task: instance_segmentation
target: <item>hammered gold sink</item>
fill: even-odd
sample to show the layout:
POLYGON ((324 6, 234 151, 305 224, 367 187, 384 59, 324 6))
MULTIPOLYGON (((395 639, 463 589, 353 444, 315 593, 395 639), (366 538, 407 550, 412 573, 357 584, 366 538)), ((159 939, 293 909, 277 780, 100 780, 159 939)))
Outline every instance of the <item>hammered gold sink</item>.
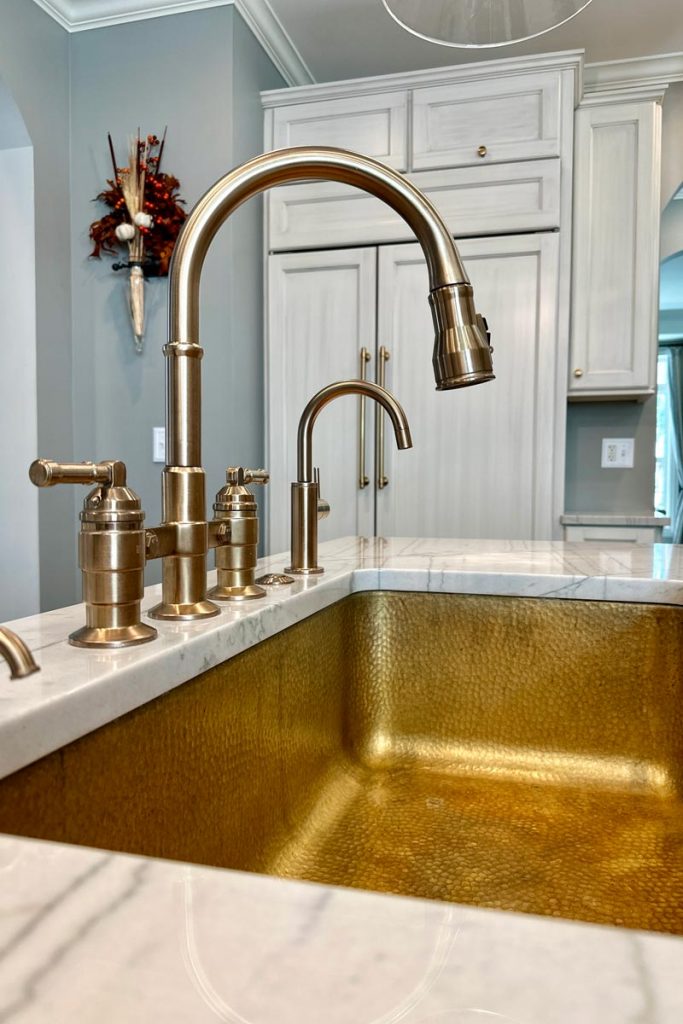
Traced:
POLYGON ((355 887, 683 934, 683 611, 668 606, 384 592, 355 594, 0 783, 0 831, 355 887))

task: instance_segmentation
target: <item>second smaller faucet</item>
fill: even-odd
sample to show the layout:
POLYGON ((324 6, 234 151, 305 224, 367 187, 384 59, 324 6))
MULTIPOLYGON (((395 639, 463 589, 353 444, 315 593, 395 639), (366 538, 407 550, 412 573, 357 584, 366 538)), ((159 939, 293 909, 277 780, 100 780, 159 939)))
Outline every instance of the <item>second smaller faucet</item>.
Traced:
POLYGON ((306 575, 321 574, 324 570, 318 564, 318 519, 329 513, 329 507, 320 500, 318 477, 313 467, 312 441, 314 424, 321 410, 334 399, 347 395, 356 395, 373 399, 385 409, 392 423, 398 449, 403 450, 413 447, 409 424, 404 410, 394 396, 383 387, 364 380, 346 380, 328 385, 315 394, 306 405, 299 422, 297 444, 297 481, 291 484, 291 564, 285 572, 306 575))

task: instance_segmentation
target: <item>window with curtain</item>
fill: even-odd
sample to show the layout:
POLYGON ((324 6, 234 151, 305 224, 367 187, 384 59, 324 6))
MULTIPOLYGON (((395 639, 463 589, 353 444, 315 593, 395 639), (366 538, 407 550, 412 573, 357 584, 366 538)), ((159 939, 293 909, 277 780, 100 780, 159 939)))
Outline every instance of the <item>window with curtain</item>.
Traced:
MULTIPOLYGON (((656 446, 655 453, 656 460, 654 506, 655 510, 669 517, 673 515, 674 497, 676 486, 676 470, 673 452, 672 438, 671 399, 669 381, 669 348, 662 348, 658 357, 657 376, 656 446)), ((671 540, 671 526, 664 529, 664 540, 671 540)))

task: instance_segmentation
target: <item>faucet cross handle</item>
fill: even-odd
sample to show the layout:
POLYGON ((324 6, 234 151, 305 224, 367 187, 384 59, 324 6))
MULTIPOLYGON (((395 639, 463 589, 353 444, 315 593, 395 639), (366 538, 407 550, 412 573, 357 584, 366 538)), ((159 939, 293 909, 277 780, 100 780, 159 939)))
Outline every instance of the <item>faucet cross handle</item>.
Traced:
POLYGON ((244 486, 252 484, 266 485, 270 479, 270 475, 268 471, 264 469, 248 469, 241 467, 228 467, 226 471, 226 482, 234 486, 244 486))
POLYGON ((40 459, 33 462, 29 470, 30 479, 39 488, 64 484, 95 485, 86 496, 80 516, 79 556, 87 625, 70 634, 69 641, 73 646, 104 649, 128 647, 151 641, 157 636, 157 630, 141 621, 141 602, 144 595, 144 570, 146 558, 145 517, 139 496, 126 484, 126 465, 120 460, 109 460, 100 462, 68 463, 40 459))

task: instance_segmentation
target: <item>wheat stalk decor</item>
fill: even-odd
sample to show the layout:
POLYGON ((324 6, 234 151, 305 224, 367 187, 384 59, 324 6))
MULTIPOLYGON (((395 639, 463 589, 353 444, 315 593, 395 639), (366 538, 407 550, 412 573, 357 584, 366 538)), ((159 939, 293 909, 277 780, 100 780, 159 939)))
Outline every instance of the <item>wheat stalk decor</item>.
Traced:
POLYGON ((117 165, 111 134, 107 135, 114 176, 107 180, 108 189, 98 195, 97 199, 107 204, 112 212, 90 226, 90 238, 95 243, 91 256, 99 259, 102 252, 115 254, 118 246, 126 246, 128 261, 112 265, 114 270, 129 269, 129 305, 136 350, 142 353, 145 324, 145 276, 166 276, 176 239, 186 215, 178 195, 179 183, 175 177, 161 173, 160 168, 165 142, 166 131, 160 141, 154 134, 141 139, 139 129, 137 135, 129 140, 128 165, 123 168, 117 165))

